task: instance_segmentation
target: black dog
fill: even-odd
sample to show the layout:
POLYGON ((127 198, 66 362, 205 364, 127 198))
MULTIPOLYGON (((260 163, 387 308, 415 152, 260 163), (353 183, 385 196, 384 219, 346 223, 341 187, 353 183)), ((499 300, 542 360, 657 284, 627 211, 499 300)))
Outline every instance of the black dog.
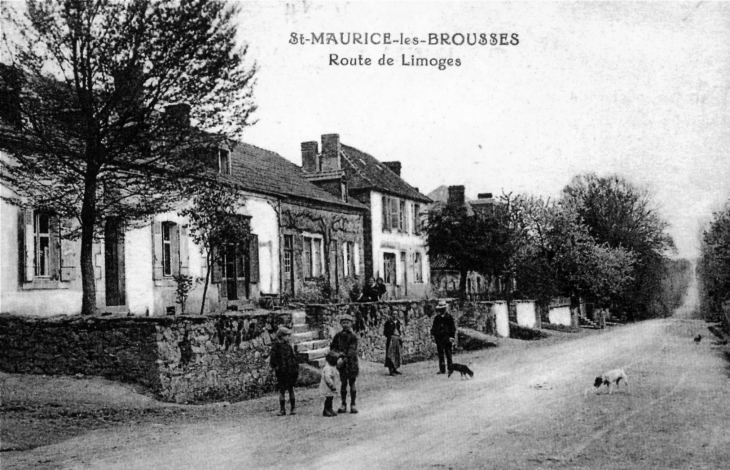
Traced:
POLYGON ((450 378, 453 372, 456 371, 461 374, 462 379, 466 377, 467 375, 471 378, 473 378, 474 373, 468 366, 456 363, 452 363, 448 369, 448 374, 447 378, 450 378))

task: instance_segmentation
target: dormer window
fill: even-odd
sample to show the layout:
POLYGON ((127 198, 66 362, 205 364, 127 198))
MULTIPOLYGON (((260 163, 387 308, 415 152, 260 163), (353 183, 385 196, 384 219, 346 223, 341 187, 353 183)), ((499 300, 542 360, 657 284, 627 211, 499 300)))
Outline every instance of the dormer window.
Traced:
POLYGON ((230 156, 230 152, 225 149, 218 149, 218 153, 219 173, 225 175, 231 175, 230 156))

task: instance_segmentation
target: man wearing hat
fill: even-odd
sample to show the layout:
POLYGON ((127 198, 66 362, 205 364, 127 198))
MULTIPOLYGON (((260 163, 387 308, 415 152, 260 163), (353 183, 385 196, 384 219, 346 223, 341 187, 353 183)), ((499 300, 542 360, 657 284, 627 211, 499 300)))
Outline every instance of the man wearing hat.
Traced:
POLYGON ((347 409, 347 390, 348 384, 350 389, 350 413, 358 413, 356 406, 356 388, 355 384, 359 371, 358 359, 357 355, 358 349, 358 339, 356 335, 352 330, 353 320, 352 316, 345 314, 340 319, 342 330, 335 335, 330 345, 330 350, 339 354, 338 367, 341 383, 340 393, 342 402, 341 406, 338 410, 338 413, 346 413, 347 409))
POLYGON ((446 366, 451 367, 452 363, 452 344, 455 340, 454 339, 456 331, 455 323, 453 318, 448 312, 448 303, 444 300, 439 300, 436 309, 436 315, 431 329, 431 333, 436 343, 439 362, 439 370, 438 374, 446 374, 446 366), (446 364, 444 360, 444 355, 446 358, 446 364))

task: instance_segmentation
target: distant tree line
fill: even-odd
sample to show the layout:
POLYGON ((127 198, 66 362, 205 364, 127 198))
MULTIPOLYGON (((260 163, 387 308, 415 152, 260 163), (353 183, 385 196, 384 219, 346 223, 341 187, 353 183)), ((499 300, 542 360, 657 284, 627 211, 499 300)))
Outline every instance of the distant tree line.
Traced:
POLYGON ((674 261, 668 257, 675 250, 673 241, 666 232, 668 224, 659 215, 653 206, 651 194, 619 176, 600 177, 594 174, 576 176, 556 200, 531 196, 505 194, 493 210, 470 213, 464 208, 446 206, 430 213, 427 231, 429 254, 444 257, 461 273, 460 293, 465 294, 465 278, 468 271, 476 271, 490 277, 498 276, 507 282, 507 300, 516 297, 529 298, 545 304, 555 297, 569 297, 575 302, 582 298, 600 308, 610 308, 614 314, 633 320, 668 315, 681 301, 688 284, 690 263, 686 260, 674 261), (517 291, 508 290, 516 280, 517 291))
POLYGON ((709 317, 715 319, 721 316, 723 304, 730 301, 730 201, 728 201, 722 209, 714 214, 711 222, 703 234, 702 239, 700 256, 697 267, 700 290, 700 303, 701 309, 709 317))

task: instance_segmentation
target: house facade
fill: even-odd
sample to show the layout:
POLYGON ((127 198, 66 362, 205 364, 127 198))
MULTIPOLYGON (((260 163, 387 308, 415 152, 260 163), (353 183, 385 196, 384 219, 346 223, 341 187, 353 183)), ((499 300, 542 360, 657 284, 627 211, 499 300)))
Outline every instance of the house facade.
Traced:
POLYGON ((334 194, 357 201, 367 207, 364 223, 364 273, 365 281, 369 278, 382 278, 386 286, 388 299, 423 298, 430 294, 430 270, 426 244, 420 221, 420 213, 431 200, 401 179, 401 162, 380 162, 369 154, 341 143, 338 134, 330 134, 321 136, 321 153, 318 142, 302 142, 302 167, 308 179, 322 188, 334 194))
MULTIPOLYGON (((238 214, 249 225, 251 236, 248 241, 232 241, 222 248, 221 256, 208 265, 205 256, 190 237, 188 220, 175 210, 155 215, 148 223, 129 228, 122 220, 106 220, 102 235, 93 248, 97 306, 100 312, 146 315, 181 314, 183 306, 178 301, 176 275, 192 276, 193 286, 186 303, 185 313, 200 313, 204 280, 210 270, 210 280, 206 295, 205 312, 246 309, 257 305, 262 296, 286 296, 293 300, 320 300, 327 296, 344 298, 362 273, 364 206, 356 201, 347 202, 307 181, 300 168, 275 153, 242 143, 232 143, 218 150, 219 172, 235 185, 243 202, 238 214)), ((80 241, 65 239, 64 232, 72 228, 69 223, 42 211, 11 205, 3 199, 0 203, 2 228, 0 235, 0 261, 3 266, 0 291, 0 312, 45 316, 79 313, 81 308, 80 241)), ((3 186, 2 196, 12 196, 14 192, 3 186)))

